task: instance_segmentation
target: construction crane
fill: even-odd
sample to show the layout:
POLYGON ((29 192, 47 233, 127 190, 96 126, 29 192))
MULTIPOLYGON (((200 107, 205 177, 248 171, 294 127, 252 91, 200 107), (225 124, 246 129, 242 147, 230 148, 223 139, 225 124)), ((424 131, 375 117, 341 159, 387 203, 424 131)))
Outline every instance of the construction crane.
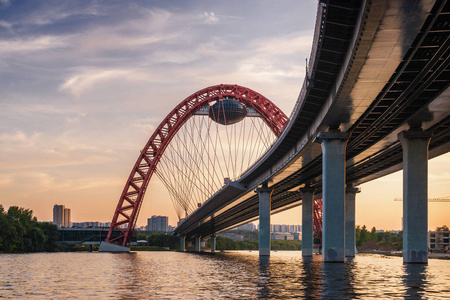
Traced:
MULTIPOLYGON (((450 196, 446 196, 448 197, 433 198, 429 198, 428 201, 429 202, 450 202, 450 196)), ((394 201, 403 201, 403 199, 401 198, 395 198, 394 201)))

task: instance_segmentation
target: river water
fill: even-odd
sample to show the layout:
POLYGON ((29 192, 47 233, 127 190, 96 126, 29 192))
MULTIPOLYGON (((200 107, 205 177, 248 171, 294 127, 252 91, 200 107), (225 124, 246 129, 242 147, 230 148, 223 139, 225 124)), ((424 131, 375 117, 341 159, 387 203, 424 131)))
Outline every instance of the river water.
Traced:
POLYGON ((158 299, 289 299, 296 298, 319 299, 372 299, 376 298, 413 299, 450 299, 450 260, 429 260, 429 265, 403 265, 402 258, 371 255, 359 255, 351 261, 344 263, 331 263, 323 264, 319 255, 310 260, 303 260, 299 251, 284 251, 272 252, 270 259, 260 259, 257 251, 249 252, 240 251, 211 254, 200 254, 169 252, 139 252, 118 254, 100 253, 80 253, 0 254, 0 298, 25 299, 158 299))

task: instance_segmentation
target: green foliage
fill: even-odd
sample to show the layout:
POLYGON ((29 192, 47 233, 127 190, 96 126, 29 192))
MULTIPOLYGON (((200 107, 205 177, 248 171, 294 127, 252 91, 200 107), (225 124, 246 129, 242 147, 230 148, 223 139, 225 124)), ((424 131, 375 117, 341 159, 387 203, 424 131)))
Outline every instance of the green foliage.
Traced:
POLYGON ((57 248, 56 242, 59 234, 55 225, 46 223, 38 223, 36 218, 32 216, 32 211, 28 209, 11 206, 6 213, 4 209, 0 204, 0 252, 6 252, 10 253, 17 252, 28 252, 51 251, 55 251, 57 248))
POLYGON ((374 226, 371 230, 370 234, 369 235, 369 240, 376 241, 377 241, 377 236, 376 229, 374 226))
POLYGON ((298 240, 272 240, 271 243, 271 249, 274 250, 301 250, 302 242, 298 240))
POLYGON ((167 233, 154 233, 149 236, 147 240, 148 240, 149 246, 165 247, 169 247, 171 249, 179 249, 179 238, 167 233))
POLYGON ((53 252, 57 250, 58 248, 57 243, 59 236, 58 227, 54 224, 46 222, 41 222, 43 223, 38 223, 38 225, 42 231, 45 237, 45 239, 43 247, 43 251, 48 252, 53 252))
POLYGON ((444 226, 438 227, 437 226, 436 231, 449 231, 449 227, 446 225, 442 225, 444 226))
MULTIPOLYGON (((220 236, 219 236, 217 237, 216 238, 216 249, 219 250, 257 250, 258 248, 258 241, 248 241, 250 240, 244 241, 236 241, 232 239, 220 236)), ((208 241, 207 246, 210 247, 210 241, 208 241)))
MULTIPOLYGON (((257 239, 250 240, 238 241, 228 238, 220 236, 216 237, 216 250, 259 250, 259 243, 257 239)), ((271 250, 301 250, 301 241, 289 240, 271 240, 271 250)), ((207 247, 210 247, 210 239, 207 244, 207 247)))
POLYGON ((360 246, 369 240, 369 233, 367 230, 366 226, 364 224, 362 228, 361 229, 359 225, 356 228, 356 237, 357 237, 356 241, 356 245, 359 246, 360 246))
POLYGON ((396 246, 398 250, 401 250, 403 245, 403 232, 398 233, 383 232, 377 233, 374 226, 369 233, 367 230, 367 228, 364 224, 362 228, 358 225, 357 225, 355 230, 356 246, 362 246, 366 241, 372 240, 378 243, 386 243, 384 242, 390 243, 396 246))
POLYGON ((148 236, 147 235, 143 233, 139 233, 137 236, 137 240, 147 240, 148 238, 148 236))

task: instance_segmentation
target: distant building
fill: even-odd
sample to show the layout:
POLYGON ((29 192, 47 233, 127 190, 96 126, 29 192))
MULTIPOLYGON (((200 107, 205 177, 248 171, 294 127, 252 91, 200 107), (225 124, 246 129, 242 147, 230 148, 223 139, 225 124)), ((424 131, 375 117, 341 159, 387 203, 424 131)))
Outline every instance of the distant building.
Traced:
POLYGON ((53 224, 57 225, 59 228, 64 227, 69 228, 71 225, 71 213, 69 208, 65 208, 65 206, 63 205, 59 205, 55 204, 53 210, 53 224))
POLYGON ((244 240, 244 236, 242 235, 230 232, 224 232, 226 233, 222 233, 216 234, 219 236, 229 238, 233 240, 239 241, 243 241, 244 240))
POLYGON ((272 232, 271 235, 271 240, 294 240, 294 235, 290 233, 286 232, 272 232))
POLYGON ((271 232, 293 233, 297 233, 302 231, 302 226, 300 225, 295 225, 277 224, 271 224, 271 232))
POLYGON ((70 228, 71 226, 71 210, 68 208, 64 208, 64 219, 63 226, 67 228, 70 228))
POLYGON ((111 223, 109 222, 103 222, 93 221, 91 222, 74 222, 72 223, 72 227, 77 228, 109 228, 111 223))
POLYGON ((248 224, 244 224, 237 227, 234 229, 241 230, 254 231, 256 230, 256 226, 252 223, 246 223, 248 224))
POLYGON ((449 241, 450 237, 450 231, 429 231, 428 234, 428 246, 430 250, 432 250, 441 251, 445 249, 449 249, 450 245, 449 241))
POLYGON ((148 219, 148 223, 147 228, 148 231, 160 231, 167 232, 169 231, 168 222, 168 217, 166 216, 152 216, 152 217, 148 219))

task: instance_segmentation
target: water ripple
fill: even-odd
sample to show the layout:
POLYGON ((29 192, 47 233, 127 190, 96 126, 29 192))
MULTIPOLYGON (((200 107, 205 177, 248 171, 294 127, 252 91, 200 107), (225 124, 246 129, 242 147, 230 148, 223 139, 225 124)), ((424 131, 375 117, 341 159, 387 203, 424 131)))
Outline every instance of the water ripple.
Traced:
POLYGON ((271 257, 260 259, 257 252, 241 252, 240 251, 211 254, 198 254, 167 252, 143 252, 118 254, 98 253, 50 253, 28 254, 0 254, 0 298, 57 299, 239 299, 291 299, 295 298, 318 299, 388 299, 450 299, 450 261, 430 260, 429 265, 403 265, 401 258, 387 258, 371 255, 360 255, 344 264, 323 264, 319 255, 309 259, 303 259, 300 252, 272 252, 271 257))

